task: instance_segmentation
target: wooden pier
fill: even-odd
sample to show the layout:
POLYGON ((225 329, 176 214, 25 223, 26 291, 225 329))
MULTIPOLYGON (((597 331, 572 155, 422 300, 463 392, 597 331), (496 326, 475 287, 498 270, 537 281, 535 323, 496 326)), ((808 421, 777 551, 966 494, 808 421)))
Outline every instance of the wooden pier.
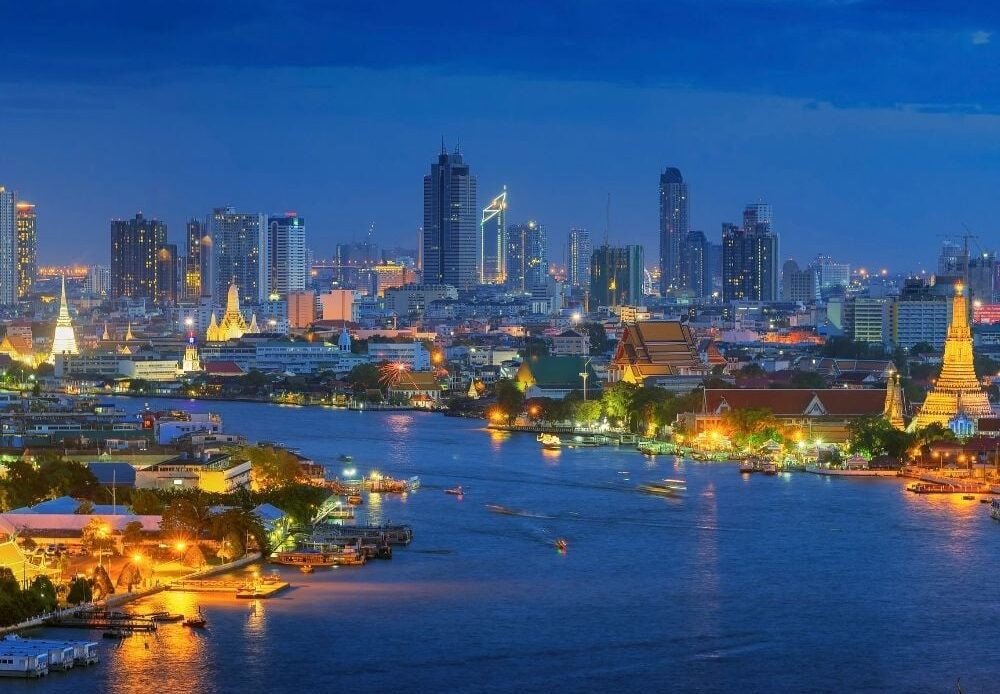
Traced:
POLYGON ((228 593, 237 597, 268 598, 290 587, 289 582, 279 581, 263 581, 251 584, 246 581, 221 579, 215 580, 188 580, 182 579, 174 582, 167 588, 172 591, 218 593, 228 593))

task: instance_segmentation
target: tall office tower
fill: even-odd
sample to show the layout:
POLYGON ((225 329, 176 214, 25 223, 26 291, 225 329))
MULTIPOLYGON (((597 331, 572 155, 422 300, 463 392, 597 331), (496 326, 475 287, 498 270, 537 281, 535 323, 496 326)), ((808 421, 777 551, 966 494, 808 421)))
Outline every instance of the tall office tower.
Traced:
POLYGON ((666 297, 668 290, 678 288, 681 276, 681 247, 689 231, 689 209, 688 189, 679 169, 671 167, 665 169, 660 176, 659 193, 660 228, 660 294, 666 297))
POLYGON ((994 253, 982 252, 970 255, 968 266, 968 293, 969 301, 975 304, 976 302, 989 303, 993 302, 995 293, 997 262, 994 253))
POLYGON ((689 231, 680 248, 680 275, 678 285, 678 289, 690 291, 693 296, 701 297, 711 293, 705 289, 711 287, 711 279, 706 261, 706 251, 707 241, 703 231, 689 231))
POLYGON ((37 222, 35 205, 25 201, 17 201, 16 206, 17 255, 18 287, 18 298, 25 297, 31 293, 37 271, 37 222))
POLYGON ((0 305, 11 305, 17 302, 18 290, 16 219, 16 193, 0 186, 0 305))
POLYGON ((790 259, 782 265, 781 292, 782 301, 809 302, 817 301, 820 297, 820 290, 819 275, 812 266, 802 269, 794 259, 790 259))
POLYGON ((86 280, 85 287, 88 294, 95 297, 108 298, 111 288, 110 271, 110 267, 105 265, 95 265, 89 267, 86 280))
POLYGON ((265 215, 256 213, 241 213, 230 207, 214 209, 207 221, 209 236, 211 240, 212 272, 211 298, 219 300, 227 296, 229 284, 235 283, 239 291, 239 298, 242 303, 255 304, 267 301, 269 293, 269 278, 267 270, 268 246, 267 220, 265 215))
POLYGON ((632 245, 617 247, 602 245, 593 251, 591 261, 590 290, 589 302, 591 308, 606 306, 639 305, 643 300, 642 291, 644 272, 642 246, 632 245))
POLYGON ((705 246, 705 253, 706 275, 707 277, 705 291, 706 295, 722 291, 723 280, 722 263, 722 245, 719 243, 707 242, 705 246))
POLYGON ((778 236, 772 232, 770 209, 767 204, 759 203, 747 206, 744 212, 744 222, 742 226, 723 224, 723 297, 725 301, 775 301, 778 297, 778 236))
POLYGON ((503 189, 482 211, 480 226, 480 283, 485 284, 503 284, 506 279, 506 225, 507 191, 505 185, 503 189))
POLYGON ((156 277, 156 303, 161 306, 172 306, 176 304, 178 299, 178 281, 177 263, 178 253, 176 244, 163 244, 157 252, 156 277))
POLYGON ((268 266, 271 292, 279 295, 284 299, 290 292, 299 292, 305 289, 308 270, 306 262, 305 220, 293 211, 280 216, 271 216, 268 220, 268 266))
POLYGON ((810 267, 817 271, 819 280, 821 292, 827 290, 837 287, 847 287, 850 283, 850 276, 851 272, 849 263, 842 263, 834 261, 830 256, 820 254, 815 257, 810 267))
POLYGON ((574 228, 569 231, 567 242, 567 281, 570 286, 585 288, 589 286, 590 274, 590 263, 592 252, 592 245, 589 230, 578 228, 574 228))
POLYGON ((529 292, 533 289, 544 285, 547 277, 548 267, 547 242, 544 226, 532 220, 522 224, 510 225, 507 230, 507 286, 513 290, 521 292, 529 292))
POLYGON ((127 297, 132 299, 145 298, 153 301, 158 298, 157 283, 158 252, 166 242, 167 229, 165 223, 155 219, 146 219, 141 213, 137 213, 134 219, 123 220, 117 219, 111 221, 111 298, 127 297))
POLYGON ((186 223, 184 277, 184 297, 189 300, 197 300, 202 294, 202 248, 206 230, 205 224, 200 220, 192 218, 186 223))
POLYGON ((460 152, 446 153, 443 149, 436 162, 432 165, 430 174, 424 177, 424 217, 422 247, 422 260, 423 280, 425 284, 450 285, 460 289, 469 289, 477 283, 477 222, 476 181, 460 152))
POLYGON ((943 242, 941 251, 938 258, 938 265, 937 274, 941 276, 958 277, 963 277, 965 272, 966 255, 963 247, 953 241, 947 240, 943 242))

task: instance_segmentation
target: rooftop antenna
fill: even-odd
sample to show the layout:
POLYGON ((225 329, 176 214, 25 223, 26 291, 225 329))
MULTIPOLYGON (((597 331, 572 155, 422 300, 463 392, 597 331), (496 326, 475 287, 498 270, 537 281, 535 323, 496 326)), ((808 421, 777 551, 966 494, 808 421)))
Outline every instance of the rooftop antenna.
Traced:
POLYGON ((441 154, 446 154, 445 138, 444 137, 442 133, 441 138, 441 154))

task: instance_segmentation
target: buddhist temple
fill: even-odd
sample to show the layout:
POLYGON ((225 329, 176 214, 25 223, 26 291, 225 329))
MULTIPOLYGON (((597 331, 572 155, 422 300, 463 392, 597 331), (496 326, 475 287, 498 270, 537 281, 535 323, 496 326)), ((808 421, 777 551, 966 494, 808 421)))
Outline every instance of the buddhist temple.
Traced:
POLYGON ((48 363, 54 363, 56 354, 79 354, 74 331, 68 308, 65 289, 65 277, 62 277, 60 304, 54 335, 51 352, 48 359, 48 363))
POLYGON ((645 386, 654 384, 659 379, 672 376, 707 373, 709 369, 701 360, 696 350, 690 327, 678 321, 662 320, 638 321, 626 328, 608 367, 608 381, 612 383, 619 381, 645 386))
POLYGON ((905 429, 903 397, 902 389, 898 372, 894 369, 891 369, 887 385, 884 410, 884 416, 894 428, 901 430, 905 429))
POLYGON ((232 339, 239 339, 246 333, 251 332, 240 310, 239 292, 236 284, 231 284, 228 291, 227 305, 221 321, 217 321, 215 313, 213 313, 206 334, 206 342, 222 342, 232 339))
POLYGON ((951 421, 961 415, 975 422, 981 418, 992 417, 993 413, 986 393, 981 386, 974 371, 973 352, 973 342, 968 318, 967 303, 962 285, 956 283, 952 309, 952 319, 945 342, 941 372, 919 413, 916 420, 916 428, 922 428, 936 422, 948 428, 951 421))

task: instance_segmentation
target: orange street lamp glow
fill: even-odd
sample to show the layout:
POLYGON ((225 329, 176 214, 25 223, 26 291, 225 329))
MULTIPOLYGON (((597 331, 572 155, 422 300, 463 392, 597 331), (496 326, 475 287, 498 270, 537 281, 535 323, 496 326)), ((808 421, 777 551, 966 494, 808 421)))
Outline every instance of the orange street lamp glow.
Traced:
POLYGON ((179 541, 175 544, 175 548, 179 551, 183 551, 185 550, 187 545, 184 541, 179 541))
POLYGON ((132 561, 137 564, 142 562, 142 555, 137 553, 132 556, 132 561))

